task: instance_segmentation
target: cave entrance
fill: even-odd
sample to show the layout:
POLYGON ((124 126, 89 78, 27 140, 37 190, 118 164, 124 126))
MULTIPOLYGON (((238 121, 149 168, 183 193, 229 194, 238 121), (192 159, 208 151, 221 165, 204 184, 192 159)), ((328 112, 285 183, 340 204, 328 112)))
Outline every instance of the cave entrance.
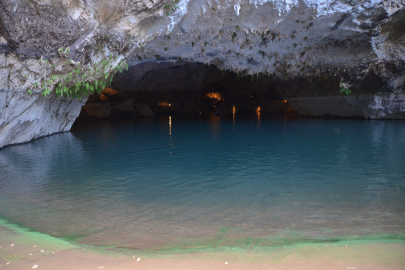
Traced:
POLYGON ((239 73, 220 70, 216 66, 190 62, 146 62, 130 67, 128 70, 116 75, 110 88, 105 88, 100 95, 95 94, 90 96, 77 121, 82 121, 98 119, 125 119, 142 116, 168 115, 175 114, 197 114, 221 116, 227 114, 267 114, 296 114, 296 112, 278 92, 276 82, 272 77, 261 75, 250 76, 239 73))

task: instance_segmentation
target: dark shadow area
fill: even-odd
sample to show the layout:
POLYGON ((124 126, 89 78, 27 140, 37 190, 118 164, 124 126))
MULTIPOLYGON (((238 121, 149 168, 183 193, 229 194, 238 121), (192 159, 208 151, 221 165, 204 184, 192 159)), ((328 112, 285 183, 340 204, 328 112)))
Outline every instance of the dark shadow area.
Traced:
POLYGON ((230 71, 221 71, 216 66, 187 62, 146 62, 131 67, 126 71, 115 76, 111 88, 105 88, 100 95, 95 94, 89 97, 88 102, 83 108, 80 116, 77 120, 77 124, 104 119, 114 120, 123 119, 130 119, 142 116, 169 115, 174 114, 196 114, 221 116, 237 114, 295 114, 296 112, 279 93, 276 81, 271 76, 248 76, 242 73, 238 74, 230 71))

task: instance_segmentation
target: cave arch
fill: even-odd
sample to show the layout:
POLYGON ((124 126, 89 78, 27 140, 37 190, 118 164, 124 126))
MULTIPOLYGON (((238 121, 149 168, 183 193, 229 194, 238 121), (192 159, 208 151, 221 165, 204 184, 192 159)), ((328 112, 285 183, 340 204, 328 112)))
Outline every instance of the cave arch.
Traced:
POLYGON ((143 115, 145 116, 175 114, 209 114, 219 110, 224 113, 229 112, 236 107, 239 113, 255 113, 260 106, 261 112, 274 113, 297 113, 294 109, 285 101, 278 91, 277 80, 271 76, 261 76, 240 74, 230 71, 222 71, 214 65, 183 61, 169 62, 147 61, 140 64, 130 66, 128 70, 116 75, 111 87, 104 89, 100 96, 96 95, 90 96, 87 104, 83 107, 82 114, 95 117, 112 119, 143 115))

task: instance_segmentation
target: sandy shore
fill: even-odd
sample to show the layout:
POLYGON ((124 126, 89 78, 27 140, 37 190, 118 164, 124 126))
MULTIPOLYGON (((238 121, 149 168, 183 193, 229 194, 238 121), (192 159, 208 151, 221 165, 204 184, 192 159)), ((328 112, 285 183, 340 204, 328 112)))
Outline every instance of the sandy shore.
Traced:
POLYGON ((204 250, 195 250, 191 249, 166 251, 146 251, 88 246, 66 241, 0 220, 0 269, 21 270, 25 269, 68 270, 112 269, 116 270, 143 269, 166 269, 170 270, 195 269, 254 269, 307 270, 322 269, 399 270, 405 270, 405 241, 401 238, 392 240, 365 240, 341 241, 334 243, 308 244, 274 247, 265 246, 249 249, 234 247, 221 247, 204 250))
MULTIPOLYGON (((218 252, 173 254, 169 253, 159 254, 161 253, 148 254, 143 251, 134 251, 132 255, 113 252, 101 252, 92 250, 73 248, 61 251, 55 250, 43 250, 41 246, 17 246, 7 247, 7 253, 12 262, 2 258, 0 259, 1 269, 19 270, 26 269, 32 269, 37 265, 37 269, 52 270, 68 270, 113 269, 118 270, 141 269, 166 269, 170 270, 179 269, 267 269, 294 270, 332 269, 405 270, 405 245, 389 243, 374 242, 365 244, 356 244, 348 247, 339 245, 327 246, 307 246, 286 248, 285 250, 276 250, 272 252, 229 252, 222 250, 218 252), (28 255, 23 258, 13 261, 14 257, 13 252, 17 254, 24 252, 28 255)), ((1 247, 0 255, 4 254, 5 247, 1 247)))
POLYGON ((74 270, 112 269, 118 270, 141 269, 166 269, 170 270, 195 269, 259 269, 298 270, 333 269, 388 270, 399 270, 405 269, 405 266, 384 264, 382 265, 353 263, 351 262, 321 262, 306 261, 287 263, 255 262, 238 262, 241 260, 240 256, 234 255, 226 256, 221 260, 213 260, 214 254, 194 255, 190 256, 186 255, 178 256, 171 258, 142 259, 138 261, 138 256, 134 259, 121 256, 105 256, 94 254, 85 253, 73 250, 66 250, 53 254, 41 256, 36 256, 5 265, 0 268, 4 269, 17 270, 28 269, 32 269, 34 265, 38 265, 37 269, 52 270, 74 270))

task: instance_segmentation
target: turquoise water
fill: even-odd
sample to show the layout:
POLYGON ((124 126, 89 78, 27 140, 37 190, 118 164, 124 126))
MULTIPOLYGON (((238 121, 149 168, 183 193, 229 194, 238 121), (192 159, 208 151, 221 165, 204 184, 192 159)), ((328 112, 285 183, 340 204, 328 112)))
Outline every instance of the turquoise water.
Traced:
POLYGON ((173 247, 199 247, 221 245, 247 245, 245 239, 264 239, 262 243, 272 244, 283 238, 283 244, 292 239, 303 241, 331 240, 346 237, 368 237, 372 235, 399 236, 405 233, 405 121, 381 121, 239 117, 203 117, 198 115, 145 118, 132 121, 100 122, 75 127, 72 132, 54 135, 25 144, 0 149, 0 216, 47 234, 80 243, 103 246, 127 247, 133 249, 159 249, 173 247))

